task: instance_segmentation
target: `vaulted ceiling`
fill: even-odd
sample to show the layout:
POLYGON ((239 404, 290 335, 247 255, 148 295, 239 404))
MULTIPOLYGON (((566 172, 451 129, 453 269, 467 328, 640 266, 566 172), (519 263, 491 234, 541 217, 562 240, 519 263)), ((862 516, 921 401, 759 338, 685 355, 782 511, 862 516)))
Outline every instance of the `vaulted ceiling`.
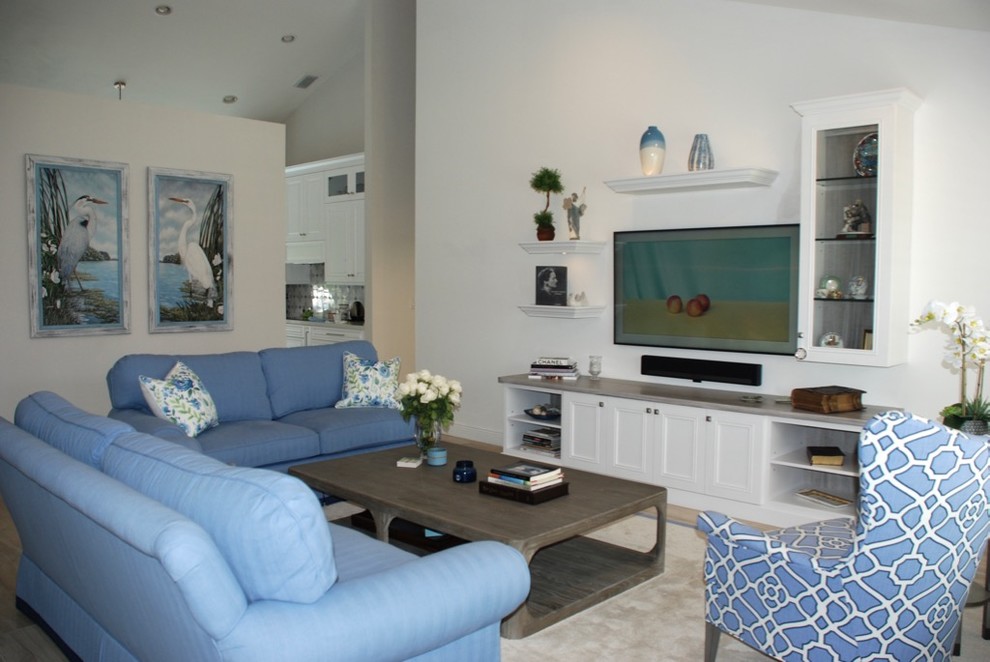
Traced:
MULTIPOLYGON (((362 56, 364 39, 364 0, 123 0, 1 0, 0 5, 0 83, 53 89, 87 95, 187 108, 211 113, 278 122, 284 122, 319 86, 354 59, 362 56), (306 90, 295 86, 308 75, 317 78, 306 90), (172 12, 161 16, 155 8, 168 4, 172 12), (120 91, 113 86, 117 80, 127 83, 120 91), (229 96, 238 97, 235 103, 223 102, 229 96)), ((732 0, 760 4, 976 30, 990 31, 990 0, 732 0)))

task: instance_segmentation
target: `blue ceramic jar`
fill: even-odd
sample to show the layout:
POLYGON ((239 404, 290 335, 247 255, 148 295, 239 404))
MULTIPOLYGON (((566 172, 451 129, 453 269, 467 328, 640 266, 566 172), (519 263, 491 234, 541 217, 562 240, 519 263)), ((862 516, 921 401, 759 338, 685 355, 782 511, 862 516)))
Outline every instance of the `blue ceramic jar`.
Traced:
POLYGON ((477 472, 471 460, 458 460, 453 471, 453 481, 461 483, 469 483, 477 481, 477 472))

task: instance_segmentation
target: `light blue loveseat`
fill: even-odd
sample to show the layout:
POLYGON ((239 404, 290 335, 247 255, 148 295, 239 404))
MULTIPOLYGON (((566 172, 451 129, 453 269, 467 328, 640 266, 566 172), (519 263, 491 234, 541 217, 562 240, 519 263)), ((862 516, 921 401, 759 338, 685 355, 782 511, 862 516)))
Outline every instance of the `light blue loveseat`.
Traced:
POLYGON ((17 406, 14 425, 0 417, 0 490, 18 531, 23 550, 18 569, 16 593, 19 608, 44 622, 60 642, 84 660, 197 660, 294 660, 498 660, 500 621, 524 600, 529 588, 528 564, 516 550, 496 542, 470 543, 420 558, 351 530, 326 523, 314 494, 297 479, 275 471, 231 466, 181 446, 135 431, 127 423, 83 412, 51 392, 30 395, 17 406))
POLYGON ((195 355, 131 354, 117 360, 106 376, 112 408, 108 416, 128 423, 137 430, 184 445, 229 464, 283 470, 292 465, 410 444, 414 438, 414 424, 402 420, 398 410, 374 407, 334 408, 342 393, 344 352, 350 352, 362 358, 378 360, 374 346, 366 341, 350 341, 330 345, 195 355), (145 402, 138 379, 139 375, 163 379, 179 360, 199 376, 216 405, 220 424, 190 439, 179 426, 155 416, 145 402))

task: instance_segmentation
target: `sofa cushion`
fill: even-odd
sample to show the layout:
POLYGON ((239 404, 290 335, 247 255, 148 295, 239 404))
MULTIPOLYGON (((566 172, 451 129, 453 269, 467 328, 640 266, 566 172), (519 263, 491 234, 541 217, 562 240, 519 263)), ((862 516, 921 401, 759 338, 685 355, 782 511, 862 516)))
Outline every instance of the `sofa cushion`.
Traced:
POLYGON ((320 443, 318 434, 311 429, 281 422, 265 421, 236 421, 213 428, 196 437, 202 453, 228 464, 252 467, 259 467, 312 457, 320 454, 320 443))
POLYGON ((271 420, 272 414, 267 392, 267 387, 259 356, 256 352, 232 352, 218 354, 184 355, 131 354, 118 359, 107 374, 107 381, 112 407, 116 409, 136 409, 148 414, 153 414, 145 401, 138 378, 143 375, 159 379, 163 379, 177 362, 181 361, 198 375, 214 400, 220 422, 247 420, 271 420))
POLYGON ((215 541, 250 600, 275 600, 300 603, 312 603, 325 593, 337 579, 331 539, 324 514, 313 492, 300 481, 284 474, 261 469, 230 467, 210 457, 140 433, 132 433, 119 436, 103 456, 103 470, 109 475, 185 515, 203 527, 215 541))
POLYGON ((105 450, 119 435, 135 431, 126 423, 83 411, 53 392, 41 391, 28 396, 19 402, 15 411, 15 421, 16 425, 70 456, 93 467, 99 468, 105 450))
POLYGON ((341 409, 328 408, 324 409, 296 412, 283 418, 279 422, 305 427, 315 431, 319 436, 320 450, 323 455, 362 449, 405 441, 411 442, 414 437, 414 423, 404 421, 398 410, 383 408, 349 408, 341 409))
POLYGON ((259 353, 267 384, 269 398, 271 402, 273 418, 278 419, 294 412, 331 407, 341 398, 343 378, 343 352, 350 352, 364 359, 377 360, 377 354, 373 345, 366 341, 347 341, 341 343, 304 347, 264 349, 259 353))
POLYGON ((363 359, 350 352, 345 352, 343 356, 344 372, 342 394, 342 398, 334 404, 336 408, 359 407, 384 407, 398 409, 400 405, 395 398, 398 382, 400 359, 396 358, 386 361, 377 361, 370 359, 363 359))
POLYGON ((147 405, 157 417, 171 421, 180 427, 190 437, 196 437, 202 432, 219 424, 215 403, 199 377, 181 361, 176 363, 163 381, 143 375, 138 376, 147 405))

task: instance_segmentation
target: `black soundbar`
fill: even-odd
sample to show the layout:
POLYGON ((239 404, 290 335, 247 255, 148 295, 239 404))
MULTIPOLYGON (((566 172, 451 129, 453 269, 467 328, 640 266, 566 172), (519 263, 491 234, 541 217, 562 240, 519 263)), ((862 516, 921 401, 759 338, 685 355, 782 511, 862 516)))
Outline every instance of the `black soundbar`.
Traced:
POLYGON ((721 361, 642 355, 641 362, 641 374, 645 375, 686 379, 696 382, 706 381, 759 386, 762 382, 762 365, 721 361))

